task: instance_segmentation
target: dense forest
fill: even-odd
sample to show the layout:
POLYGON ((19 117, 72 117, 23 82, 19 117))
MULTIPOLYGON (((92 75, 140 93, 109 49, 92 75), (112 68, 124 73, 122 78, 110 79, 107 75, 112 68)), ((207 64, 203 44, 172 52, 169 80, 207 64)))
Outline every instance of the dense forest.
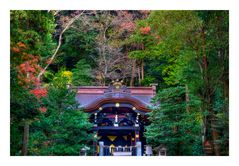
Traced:
POLYGON ((14 11, 10 12, 11 38, 10 49, 11 57, 10 75, 11 87, 11 136, 10 141, 11 155, 79 155, 79 149, 86 146, 90 147, 95 138, 90 131, 92 125, 88 120, 88 114, 80 110, 75 100, 75 92, 68 89, 69 84, 76 86, 107 86, 115 77, 115 71, 122 71, 124 84, 128 86, 149 86, 153 83, 157 85, 157 93, 152 102, 155 106, 149 116, 150 124, 146 129, 146 142, 154 147, 165 146, 168 150, 168 155, 229 155, 229 11, 105 11, 92 11, 88 10, 72 11, 14 11))

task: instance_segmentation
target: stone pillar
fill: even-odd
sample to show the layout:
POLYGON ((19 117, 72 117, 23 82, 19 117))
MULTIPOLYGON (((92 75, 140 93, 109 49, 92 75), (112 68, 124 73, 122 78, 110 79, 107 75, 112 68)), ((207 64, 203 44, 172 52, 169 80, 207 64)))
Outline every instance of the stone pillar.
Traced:
POLYGON ((146 149, 145 152, 146 156, 151 156, 152 154, 152 147, 148 145, 146 145, 146 149))
POLYGON ((142 150, 141 146, 142 146, 140 141, 139 141, 137 142, 136 143, 136 154, 137 156, 141 156, 142 154, 141 148, 142 150))
POLYGON ((104 143, 105 142, 101 141, 99 143, 99 156, 104 156, 104 143))
POLYGON ((167 154, 167 149, 164 147, 163 147, 159 149, 159 156, 166 156, 167 154))

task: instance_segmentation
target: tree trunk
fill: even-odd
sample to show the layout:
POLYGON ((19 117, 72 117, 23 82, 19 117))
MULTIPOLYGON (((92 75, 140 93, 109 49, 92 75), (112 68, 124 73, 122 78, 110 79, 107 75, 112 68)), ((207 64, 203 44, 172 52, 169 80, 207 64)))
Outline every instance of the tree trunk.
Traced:
POLYGON ((134 80, 135 68, 136 63, 135 60, 133 60, 132 71, 130 83, 131 88, 134 84, 134 80))
POLYGON ((141 66, 141 77, 143 81, 144 78, 144 61, 142 59, 141 66))
POLYGON ((214 153, 216 156, 220 156, 220 145, 218 141, 219 139, 219 135, 217 131, 216 130, 215 124, 217 122, 213 120, 211 122, 212 138, 213 140, 213 145, 214 153))
POLYGON ((188 86, 186 83, 185 88, 185 94, 186 106, 186 110, 188 114, 189 112, 189 103, 190 99, 189 98, 189 93, 188 86))
POLYGON ((23 140, 22 151, 22 155, 25 156, 27 155, 28 149, 29 135, 29 122, 25 121, 27 122, 24 122, 24 127, 23 140))
POLYGON ((141 84, 141 78, 140 67, 138 67, 138 73, 139 85, 141 84))
MULTIPOLYGON (((217 129, 217 120, 213 114, 210 118, 211 126, 212 138, 213 142, 211 143, 213 143, 213 147, 214 153, 216 156, 220 156, 220 146, 219 142, 218 142, 220 138, 219 139, 219 135, 217 129)), ((214 111, 212 109, 211 108, 210 112, 214 111)))
POLYGON ((202 51, 203 55, 202 60, 204 73, 204 77, 205 88, 206 86, 205 91, 204 97, 206 100, 206 107, 209 113, 209 116, 211 117, 208 118, 206 123, 208 124, 209 122, 209 125, 208 125, 211 129, 212 140, 213 144, 212 144, 215 156, 216 155, 220 155, 220 144, 216 143, 219 139, 219 135, 217 131, 216 130, 216 121, 214 118, 214 111, 212 107, 212 91, 213 91, 210 84, 210 77, 208 71, 208 60, 206 52, 206 36, 204 27, 203 27, 201 32, 202 38, 202 51))
POLYGON ((222 83, 225 84, 223 86, 224 94, 224 98, 227 98, 228 100, 229 96, 229 82, 230 81, 226 80, 222 83))

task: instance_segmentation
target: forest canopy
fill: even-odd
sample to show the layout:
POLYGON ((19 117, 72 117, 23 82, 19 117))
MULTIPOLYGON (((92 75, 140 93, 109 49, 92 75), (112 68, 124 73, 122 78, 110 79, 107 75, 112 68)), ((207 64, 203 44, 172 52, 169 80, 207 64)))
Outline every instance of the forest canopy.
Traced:
POLYGON ((81 110, 75 100, 75 92, 68 89, 66 85, 83 86, 108 86, 111 81, 119 77, 128 86, 149 86, 157 83, 157 92, 152 103, 160 102, 160 106, 152 108, 152 112, 149 114, 150 124, 146 129, 146 142, 154 147, 166 146, 170 155, 229 155, 229 11, 140 11, 132 10, 100 11, 86 10, 56 11, 12 10, 10 14, 11 36, 10 50, 11 92, 11 155, 79 155, 79 150, 84 147, 91 146, 95 136, 90 132, 92 125, 88 120, 88 114, 81 110))

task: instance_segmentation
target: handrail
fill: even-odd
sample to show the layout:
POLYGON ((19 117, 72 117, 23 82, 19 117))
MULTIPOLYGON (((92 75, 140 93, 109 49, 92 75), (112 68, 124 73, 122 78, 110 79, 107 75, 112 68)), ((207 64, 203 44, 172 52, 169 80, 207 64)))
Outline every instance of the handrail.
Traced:
POLYGON ((131 154, 129 155, 136 155, 136 151, 137 147, 135 146, 123 146, 125 147, 120 146, 116 147, 112 147, 105 145, 104 144, 103 149, 104 149, 108 151, 107 153, 113 155, 115 153, 122 153, 120 152, 124 153, 128 153, 127 152, 131 154))

